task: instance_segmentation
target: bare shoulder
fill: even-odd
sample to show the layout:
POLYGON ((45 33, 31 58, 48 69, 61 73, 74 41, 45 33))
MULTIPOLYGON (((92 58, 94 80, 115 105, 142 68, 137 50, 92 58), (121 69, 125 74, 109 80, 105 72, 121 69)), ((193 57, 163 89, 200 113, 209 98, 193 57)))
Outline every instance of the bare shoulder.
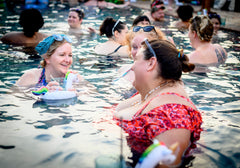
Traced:
POLYGON ((36 85, 38 81, 42 71, 42 69, 32 69, 28 70, 20 77, 16 83, 19 86, 26 86, 24 87, 29 86, 36 85))
POLYGON ((1 39, 2 42, 8 44, 12 43, 16 43, 20 40, 17 39, 22 39, 24 36, 22 32, 10 32, 6 34, 5 34, 1 39))
POLYGON ((199 52, 195 50, 196 51, 194 51, 189 54, 188 53, 189 62, 192 63, 197 63, 199 58, 200 53, 199 52))

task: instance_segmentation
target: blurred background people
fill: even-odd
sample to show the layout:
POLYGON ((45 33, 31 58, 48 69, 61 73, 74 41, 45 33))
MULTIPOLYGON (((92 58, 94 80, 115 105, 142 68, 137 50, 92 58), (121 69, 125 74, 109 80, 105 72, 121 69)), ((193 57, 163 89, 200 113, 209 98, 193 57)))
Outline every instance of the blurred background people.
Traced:
POLYGON ((77 8, 70 8, 69 14, 68 15, 68 19, 67 19, 69 27, 69 33, 72 34, 72 33, 75 34, 89 34, 97 32, 94 30, 96 29, 94 29, 90 27, 86 28, 82 27, 83 17, 84 19, 84 13, 81 9, 77 8))
POLYGON ((182 5, 184 6, 179 6, 177 10, 178 18, 179 16, 180 20, 174 23, 174 26, 180 30, 188 30, 189 25, 190 25, 189 21, 193 16, 194 9, 193 8, 191 5, 182 5))
POLYGON ((217 35, 219 28, 220 30, 221 23, 221 19, 220 15, 219 15, 216 13, 212 12, 208 14, 209 17, 213 25, 214 30, 213 34, 216 35, 217 35))
POLYGON ((49 0, 25 0, 25 8, 27 9, 31 8, 42 9, 47 8, 49 3, 49 0))
POLYGON ((149 18, 151 22, 160 21, 162 21, 160 22, 164 21, 165 15, 165 8, 164 3, 160 0, 156 0, 152 2, 150 6, 151 7, 151 11, 149 12, 144 13, 144 15, 145 15, 149 18))
POLYGON ((125 23, 121 22, 120 20, 116 20, 110 17, 106 17, 108 18, 105 18, 101 25, 99 30, 101 36, 106 35, 106 36, 108 39, 106 42, 99 44, 96 46, 95 47, 95 51, 97 54, 104 55, 108 55, 125 57, 129 57, 129 55, 126 44, 125 38, 128 31, 128 28, 125 23))
POLYGON ((196 16, 190 20, 190 24, 189 29, 188 36, 190 40, 191 45, 195 50, 189 54, 189 61, 190 63, 194 63, 196 66, 196 70, 193 71, 198 72, 202 71, 201 66, 204 70, 204 67, 213 66, 217 66, 224 63, 225 62, 227 58, 227 54, 225 50, 218 44, 212 44, 211 41, 213 34, 213 25, 208 16, 200 15, 201 16, 196 16))
POLYGON ((40 33, 39 30, 43 27, 44 23, 44 19, 43 19, 42 15, 38 9, 30 8, 32 9, 27 9, 21 12, 19 20, 19 23, 23 29, 22 31, 17 32, 12 32, 6 33, 2 38, 1 36, 1 41, 6 44, 10 44, 18 46, 32 47, 36 47, 38 43, 44 39, 47 35, 43 33, 40 33))
POLYGON ((101 8, 127 8, 125 7, 129 6, 130 2, 129 1, 125 2, 123 3, 125 4, 116 4, 111 2, 107 2, 104 0, 89 0, 83 4, 86 6, 95 6, 101 8))
POLYGON ((149 18, 145 15, 140 15, 136 17, 133 21, 132 26, 141 26, 139 25, 144 26, 151 25, 151 22, 149 18))

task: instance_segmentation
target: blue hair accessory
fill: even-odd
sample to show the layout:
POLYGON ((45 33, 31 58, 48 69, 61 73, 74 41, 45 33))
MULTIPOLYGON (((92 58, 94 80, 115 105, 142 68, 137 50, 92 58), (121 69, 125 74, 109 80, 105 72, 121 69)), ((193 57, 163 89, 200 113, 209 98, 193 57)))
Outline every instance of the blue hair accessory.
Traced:
POLYGON ((63 34, 56 34, 52 35, 46 38, 37 45, 35 49, 36 49, 37 52, 41 55, 45 54, 48 50, 49 48, 55 40, 57 41, 61 41, 65 39, 67 42, 72 43, 72 39, 67 36, 63 34))
POLYGON ((178 56, 178 58, 181 58, 181 55, 179 51, 178 56))

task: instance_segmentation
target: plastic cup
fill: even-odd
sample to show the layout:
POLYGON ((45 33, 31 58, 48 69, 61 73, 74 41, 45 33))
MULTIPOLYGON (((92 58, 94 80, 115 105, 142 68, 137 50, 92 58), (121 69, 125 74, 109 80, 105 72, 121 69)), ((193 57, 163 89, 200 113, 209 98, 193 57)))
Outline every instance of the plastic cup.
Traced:
POLYGON ((121 165, 120 156, 118 155, 102 155, 98 157, 95 160, 95 168, 126 168, 126 166, 124 160, 123 160, 121 165))
POLYGON ((221 25, 224 26, 226 25, 226 18, 221 18, 221 25))

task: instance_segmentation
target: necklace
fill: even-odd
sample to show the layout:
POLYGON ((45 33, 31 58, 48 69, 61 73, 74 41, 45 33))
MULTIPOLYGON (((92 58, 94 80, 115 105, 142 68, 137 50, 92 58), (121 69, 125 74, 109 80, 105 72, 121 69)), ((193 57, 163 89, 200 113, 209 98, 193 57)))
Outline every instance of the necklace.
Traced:
POLYGON ((148 92, 145 96, 143 100, 144 101, 156 90, 160 88, 160 85, 156 87, 148 92))
POLYGON ((162 87, 168 84, 170 82, 167 81, 159 85, 153 89, 148 92, 145 96, 143 100, 144 101, 137 101, 133 103, 132 102, 132 106, 138 105, 145 101, 152 93, 161 87, 162 87))

